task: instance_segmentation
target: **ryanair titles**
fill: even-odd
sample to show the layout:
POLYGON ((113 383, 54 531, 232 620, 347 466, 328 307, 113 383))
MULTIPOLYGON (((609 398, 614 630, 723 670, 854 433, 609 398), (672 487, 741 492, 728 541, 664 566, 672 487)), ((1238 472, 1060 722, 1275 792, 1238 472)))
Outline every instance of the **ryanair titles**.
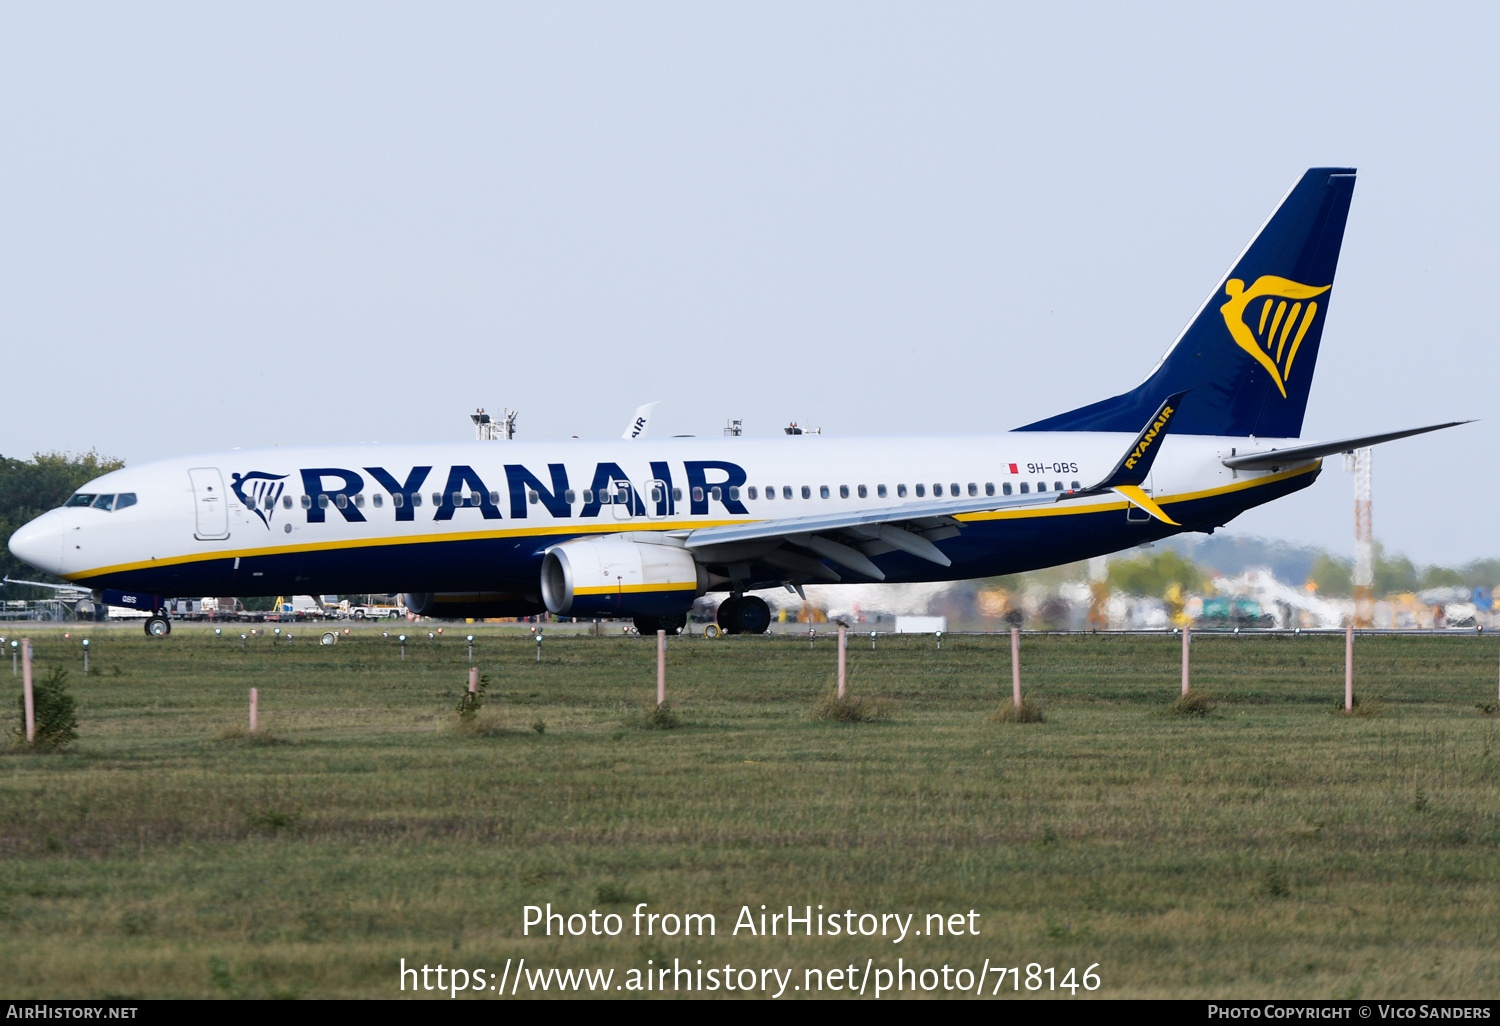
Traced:
POLYGON ((674 479, 672 466, 667 461, 651 461, 649 480, 635 483, 616 462, 596 463, 585 487, 575 490, 565 463, 549 463, 542 474, 520 464, 504 464, 502 486, 497 472, 486 470, 487 478, 470 465, 451 465, 443 471, 431 466, 414 466, 395 473, 380 466, 302 468, 295 472, 302 485, 301 499, 293 500, 289 489, 247 491, 241 483, 278 481, 293 475, 255 471, 233 475, 237 497, 269 527, 269 516, 277 504, 302 511, 308 524, 326 523, 331 515, 349 522, 367 522, 367 513, 389 502, 395 521, 450 521, 458 515, 476 515, 483 519, 526 519, 535 508, 553 518, 598 518, 605 506, 623 506, 617 515, 641 516, 708 515, 711 503, 736 516, 749 513, 737 497, 748 476, 741 466, 727 461, 691 460, 680 463, 681 477, 674 479))

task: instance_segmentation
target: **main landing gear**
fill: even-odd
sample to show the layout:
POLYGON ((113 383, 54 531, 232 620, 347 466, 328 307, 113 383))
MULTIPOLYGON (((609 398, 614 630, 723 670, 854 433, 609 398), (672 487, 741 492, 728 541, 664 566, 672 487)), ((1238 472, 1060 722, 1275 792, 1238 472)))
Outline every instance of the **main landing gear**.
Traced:
POLYGON ((660 630, 665 630, 667 634, 675 636, 681 632, 687 621, 687 614, 674 614, 660 617, 638 616, 633 619, 634 626, 642 636, 653 636, 660 630))
POLYGON ((771 613, 766 601, 756 596, 731 596, 719 605, 716 616, 716 620, 723 631, 730 634, 760 634, 767 630, 771 621, 771 613))
POLYGON ((159 613, 154 613, 145 621, 144 630, 148 637, 165 637, 171 633, 171 623, 169 618, 159 613))

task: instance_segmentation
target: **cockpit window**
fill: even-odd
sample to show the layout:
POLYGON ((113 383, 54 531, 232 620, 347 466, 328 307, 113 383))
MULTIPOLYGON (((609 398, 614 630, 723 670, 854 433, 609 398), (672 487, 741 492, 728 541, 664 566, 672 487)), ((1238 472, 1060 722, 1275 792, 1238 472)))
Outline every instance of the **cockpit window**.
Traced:
POLYGON ((122 493, 117 496, 114 508, 117 511, 136 504, 137 502, 137 497, 135 493, 122 493))
POLYGON ((92 504, 93 508, 109 511, 113 509, 115 497, 113 494, 101 494, 96 498, 92 504))
POLYGON ((92 504, 97 496, 93 494, 78 493, 70 497, 64 505, 66 507, 86 507, 92 504))
POLYGON ((90 507, 104 511, 120 510, 137 503, 136 493, 105 494, 93 493, 79 493, 72 496, 64 503, 64 507, 75 507, 79 508, 90 507))

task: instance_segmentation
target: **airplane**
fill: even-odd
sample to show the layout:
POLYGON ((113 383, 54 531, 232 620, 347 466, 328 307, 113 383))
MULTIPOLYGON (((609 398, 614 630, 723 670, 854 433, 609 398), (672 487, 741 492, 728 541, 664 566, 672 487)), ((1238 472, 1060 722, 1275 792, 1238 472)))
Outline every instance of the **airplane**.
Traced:
POLYGON ((112 471, 14 533, 8 546, 24 562, 91 590, 99 602, 149 610, 147 634, 169 634, 165 595, 401 592, 415 614, 450 618, 524 616, 632 618, 642 633, 680 630, 696 598, 721 592, 717 618, 726 633, 764 633, 772 616, 758 589, 801 591, 808 582, 944 581, 1010 574, 1122 550, 1184 532, 1212 532, 1248 509, 1311 486, 1326 456, 1467 422, 1454 422, 1308 444, 1299 441, 1356 176, 1353 168, 1322 167, 1302 175, 1143 382, 1127 392, 1008 431, 976 436, 845 438, 822 435, 343 446, 241 450, 163 460, 112 471))

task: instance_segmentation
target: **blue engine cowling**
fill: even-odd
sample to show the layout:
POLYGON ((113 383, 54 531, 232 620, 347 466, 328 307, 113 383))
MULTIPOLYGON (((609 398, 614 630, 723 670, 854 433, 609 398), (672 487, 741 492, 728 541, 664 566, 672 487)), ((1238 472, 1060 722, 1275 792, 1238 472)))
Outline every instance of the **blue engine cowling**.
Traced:
POLYGON ((684 613, 691 609, 694 599, 706 590, 707 573, 686 549, 656 534, 647 540, 625 535, 609 535, 601 537, 571 540, 546 550, 541 573, 542 599, 553 614, 577 617, 600 616, 613 617, 658 616, 684 613))

